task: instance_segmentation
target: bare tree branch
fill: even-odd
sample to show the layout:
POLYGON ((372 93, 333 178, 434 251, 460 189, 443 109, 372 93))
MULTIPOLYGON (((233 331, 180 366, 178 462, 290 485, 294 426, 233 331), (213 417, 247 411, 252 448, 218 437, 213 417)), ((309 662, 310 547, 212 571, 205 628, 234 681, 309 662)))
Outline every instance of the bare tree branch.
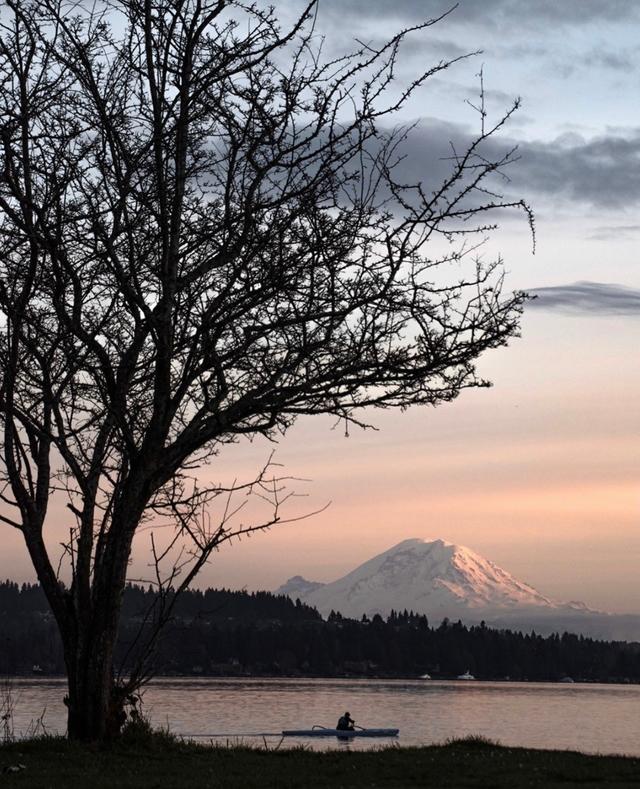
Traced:
POLYGON ((2 432, 0 499, 11 511, 0 519, 21 532, 62 634, 69 677, 69 732, 72 737, 101 738, 117 730, 124 691, 131 694, 148 675, 151 650, 177 599, 220 545, 288 520, 293 495, 269 463, 251 483, 201 487, 188 474, 219 457, 230 442, 259 435, 275 442, 300 415, 333 414, 341 425, 368 425, 366 409, 434 405, 452 400, 465 388, 487 385, 474 368, 482 352, 503 345, 516 334, 523 295, 504 293, 501 261, 483 263, 476 253, 498 209, 519 208, 534 225, 527 204, 503 197, 496 186, 518 154, 512 149, 493 159, 488 145, 518 105, 492 123, 487 116, 481 82, 478 136, 466 151, 452 150, 449 177, 437 184, 424 172, 407 185, 395 175, 410 128, 389 125, 416 89, 460 60, 440 61, 395 93, 392 89, 406 36, 427 33, 440 18, 400 31, 381 47, 359 42, 351 54, 325 61, 313 27, 316 3, 312 1, 289 29, 281 30, 274 10, 230 0, 118 0, 90 9, 53 0, 9 1, 0 23, 0 420, 2 432), (140 660, 114 690, 113 651, 134 536, 153 528, 151 547, 158 601, 133 649, 140 660), (70 522, 62 554, 71 581, 64 586, 45 542, 50 497, 64 497, 70 522), (248 520, 248 499, 267 507, 265 517, 248 520), (210 511, 224 501, 218 520, 210 511))

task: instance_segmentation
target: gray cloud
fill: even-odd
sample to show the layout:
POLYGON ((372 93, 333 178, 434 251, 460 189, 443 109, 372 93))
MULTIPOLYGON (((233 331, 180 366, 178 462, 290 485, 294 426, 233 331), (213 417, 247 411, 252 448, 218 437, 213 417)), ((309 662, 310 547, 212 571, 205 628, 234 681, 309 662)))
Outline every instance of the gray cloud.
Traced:
MULTIPOLYGON (((434 37, 430 37, 426 46, 424 40, 415 36, 406 38, 403 47, 403 54, 410 56, 418 56, 424 60, 425 50, 434 61, 441 57, 444 60, 449 60, 465 56, 469 54, 470 48, 462 45, 458 42, 447 39, 434 37)), ((374 46, 379 46, 387 42, 387 37, 381 36, 371 39, 367 39, 368 43, 374 46)))
POLYGON ((521 159, 518 176, 527 187, 542 194, 565 197, 572 201, 608 208, 621 208, 640 200, 640 180, 637 175, 640 164, 640 130, 633 130, 626 136, 600 136, 591 140, 570 142, 558 141, 547 143, 526 143, 521 146, 521 159))
MULTIPOLYGON (((465 84, 451 80, 447 80, 437 77, 432 77, 429 83, 430 87, 438 90, 463 101, 469 101, 477 105, 479 101, 479 84, 465 84)), ((492 102, 498 107, 504 109, 510 107, 516 97, 514 94, 510 94, 505 91, 484 87, 484 94, 485 102, 492 102)))
POLYGON ((491 54, 495 54, 499 57, 506 59, 539 58, 547 58, 552 50, 549 46, 538 43, 525 42, 527 43, 515 43, 492 45, 490 49, 491 54))
POLYGON ((528 294, 537 297, 528 302, 528 308, 557 311, 574 314, 592 314, 630 316, 640 316, 640 290, 617 284, 613 284, 582 281, 567 285, 544 287, 529 290, 528 294))
POLYGON ((638 50, 615 51, 605 48, 597 48, 590 51, 585 57, 586 65, 592 66, 594 65, 625 73, 629 73, 635 71, 637 67, 638 55, 638 50))
POLYGON ((605 225, 596 227, 592 233, 587 237, 591 240, 606 241, 617 240, 626 240, 634 238, 640 233, 640 224, 631 224, 627 225, 605 225))
POLYGON ((548 58, 545 65, 547 72, 567 78, 586 70, 596 70, 602 72, 608 71, 614 74, 620 74, 629 75, 638 70, 638 49, 612 50, 606 47, 594 47, 579 54, 574 54, 564 61, 561 56, 553 56, 548 58))
MULTIPOLYGON (((449 16, 450 21, 463 24, 470 23, 496 28, 506 23, 533 23, 537 25, 560 24, 580 25, 593 22, 610 21, 623 21, 639 18, 640 12, 639 4, 625 0, 560 0, 493 0, 459 0, 458 6, 449 16)), ((387 0, 324 0, 323 8, 340 15, 396 18, 414 21, 438 16, 454 7, 455 3, 444 0, 396 0, 392 3, 387 0)))
MULTIPOLYGON (((319 30, 330 34, 327 45, 332 50, 339 51, 338 42, 343 44, 356 37, 374 41, 389 31, 446 16, 445 20, 414 41, 409 36, 402 50, 407 57, 451 58, 480 49, 492 58, 497 57, 512 62, 514 58, 539 60, 547 73, 567 78, 586 68, 614 74, 630 74, 638 69, 638 47, 621 47, 607 38, 594 42, 593 37, 600 38, 600 28, 606 24, 629 25, 640 21, 640 3, 624 0, 460 0, 330 0, 319 0, 319 30), (589 26, 591 41, 567 39, 566 29, 573 31, 589 26), (443 30, 449 41, 440 39, 443 30)), ((287 0, 297 8, 302 0, 287 0)))
MULTIPOLYGON (((565 134, 550 142, 521 141, 503 134, 488 139, 480 150, 487 159, 498 159, 507 150, 518 144, 518 161, 509 167, 505 174, 510 181, 495 181, 497 189, 505 189, 513 196, 524 197, 533 201, 537 195, 560 202, 589 205, 602 209, 620 209, 640 203, 640 129, 629 129, 626 133, 614 132, 588 139, 578 134, 565 134)), ((403 147, 406 157, 398 169, 399 174, 409 180, 420 176, 429 188, 435 188, 450 170, 451 142, 459 152, 465 150, 473 138, 473 130, 469 127, 433 119, 425 119, 412 132, 403 147)))

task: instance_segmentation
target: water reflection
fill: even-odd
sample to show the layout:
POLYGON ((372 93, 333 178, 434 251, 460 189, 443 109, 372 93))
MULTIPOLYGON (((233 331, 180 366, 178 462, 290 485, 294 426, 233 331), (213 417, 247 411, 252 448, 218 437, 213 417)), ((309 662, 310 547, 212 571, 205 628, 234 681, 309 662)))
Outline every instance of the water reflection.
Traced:
MULTIPOLYGON (((585 751, 640 754, 640 686, 606 685, 360 680, 233 679, 159 679, 144 691, 144 708, 155 726, 165 726, 174 733, 204 741, 241 742, 277 747, 283 728, 310 728, 315 724, 332 727, 347 708, 359 725, 366 727, 400 727, 399 745, 422 745, 471 734, 480 734, 506 744, 550 748, 567 748, 585 751)), ((13 680, 15 710, 14 726, 17 734, 25 734, 42 715, 47 731, 64 733, 66 713, 62 700, 66 689, 62 680, 35 679, 13 680)), ((367 749, 395 741, 359 738, 344 741, 325 737, 287 740, 280 747, 303 744, 312 748, 367 749)))

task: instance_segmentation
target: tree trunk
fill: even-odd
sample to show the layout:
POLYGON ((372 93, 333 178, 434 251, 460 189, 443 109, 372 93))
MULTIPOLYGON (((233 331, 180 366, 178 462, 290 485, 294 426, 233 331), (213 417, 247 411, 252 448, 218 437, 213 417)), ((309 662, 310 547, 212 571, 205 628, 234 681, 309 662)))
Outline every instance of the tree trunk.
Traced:
POLYGON ((113 738, 117 736, 125 719, 122 695, 114 685, 113 664, 113 649, 115 637, 111 638, 109 634, 105 633, 88 644, 77 639, 65 649, 65 657, 67 665, 69 694, 65 701, 68 708, 68 735, 70 740, 89 741, 99 741, 113 738))
POLYGON ((92 594, 79 595, 82 585, 76 574, 73 600, 75 628, 68 638, 63 639, 68 677, 68 735, 70 740, 101 741, 117 737, 126 718, 124 708, 126 693, 114 680, 114 654, 119 627, 121 607, 133 535, 146 502, 135 506, 128 498, 124 504, 130 519, 120 518, 117 508, 113 517, 120 527, 113 542, 105 550, 98 578, 94 578, 92 594))

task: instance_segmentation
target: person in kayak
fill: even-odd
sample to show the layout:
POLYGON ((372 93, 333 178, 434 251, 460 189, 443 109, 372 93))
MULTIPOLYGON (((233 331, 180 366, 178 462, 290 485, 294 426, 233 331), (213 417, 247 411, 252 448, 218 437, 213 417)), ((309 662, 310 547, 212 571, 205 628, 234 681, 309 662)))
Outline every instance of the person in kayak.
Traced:
POLYGON ((351 717, 349 712, 345 712, 343 716, 339 718, 336 729, 342 731, 353 731, 355 722, 351 717))

